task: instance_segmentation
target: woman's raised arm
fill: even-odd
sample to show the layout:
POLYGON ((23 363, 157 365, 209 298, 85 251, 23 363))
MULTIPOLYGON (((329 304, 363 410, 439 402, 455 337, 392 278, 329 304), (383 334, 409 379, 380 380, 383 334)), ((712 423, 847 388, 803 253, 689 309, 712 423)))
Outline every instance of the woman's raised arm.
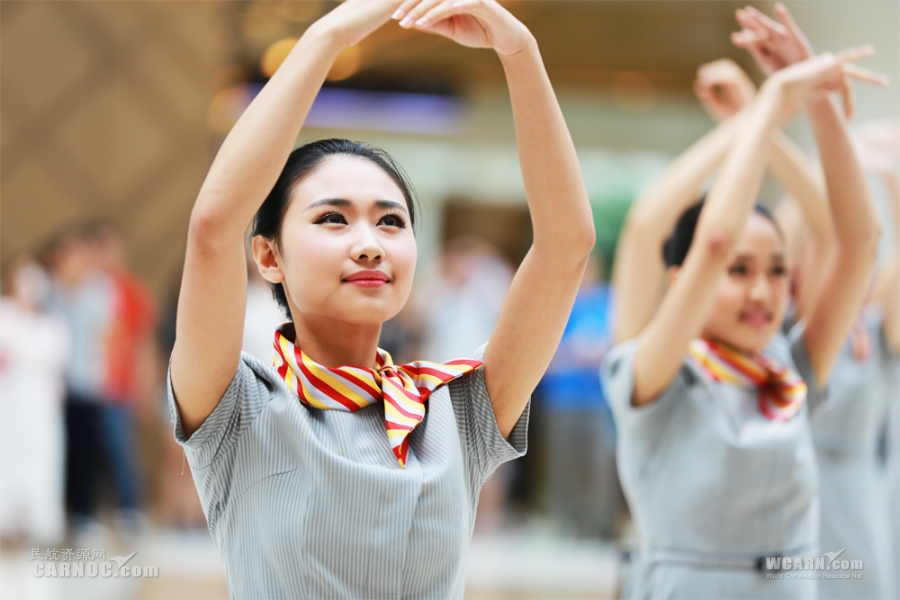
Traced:
POLYGON ((681 367, 688 343, 700 333, 711 308, 717 283, 737 242, 756 199, 769 153, 771 135, 788 108, 806 100, 811 94, 820 93, 842 79, 845 62, 868 54, 858 51, 849 51, 839 56, 823 55, 781 71, 769 79, 754 100, 708 196, 699 220, 691 247, 676 280, 671 286, 655 316, 640 337, 635 358, 633 404, 639 405, 651 402, 672 382, 681 367))
MULTIPOLYGON (((835 233, 834 257, 823 266, 822 282, 817 298, 806 315, 804 339, 811 364, 820 385, 825 383, 866 294, 876 255, 880 228, 863 173, 850 139, 843 117, 829 97, 812 100, 807 110, 819 151, 835 233)), ((738 21, 744 28, 736 37, 735 42, 749 50, 761 67, 771 73, 813 55, 811 46, 785 7, 779 3, 776 7, 780 23, 751 8, 738 12, 738 21)), ((886 78, 855 66, 847 66, 854 76, 877 84, 886 85, 886 78)), ((848 83, 844 80, 839 88, 844 97, 846 116, 852 114, 852 97, 848 83)))
POLYGON ((613 276, 613 287, 616 299, 615 342, 620 343, 637 336, 650 321, 663 296, 663 277, 665 268, 661 253, 663 244, 681 214, 696 201, 703 183, 720 164, 733 141, 737 130, 739 117, 735 116, 721 123, 671 162, 656 181, 640 194, 628 213, 617 248, 613 276))
POLYGON ((186 436, 196 430, 214 409, 233 377, 239 363, 247 287, 244 239, 246 228, 274 185, 293 147, 308 112, 336 56, 343 48, 357 43, 388 20, 399 4, 399 0, 349 0, 309 27, 282 65, 245 111, 224 141, 202 186, 191 214, 185 262, 177 313, 176 340, 172 356, 171 377, 186 436))
POLYGON ((595 239, 591 210, 573 143, 544 67, 536 41, 527 29, 494 0, 411 1, 402 8, 401 22, 449 37, 464 45, 493 48, 498 54, 506 74, 512 104, 521 168, 534 231, 533 245, 516 273, 484 358, 486 382, 499 428, 504 437, 509 435, 522 413, 528 398, 539 382, 550 362, 561 338, 595 239))

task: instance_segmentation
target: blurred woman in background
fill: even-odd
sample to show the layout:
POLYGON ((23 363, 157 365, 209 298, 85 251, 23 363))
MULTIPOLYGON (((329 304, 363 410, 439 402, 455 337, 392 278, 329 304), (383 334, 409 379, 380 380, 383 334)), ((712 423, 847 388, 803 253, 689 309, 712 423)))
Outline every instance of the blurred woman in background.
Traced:
MULTIPOLYGON (((846 87, 846 76, 883 83, 882 78, 846 63, 871 54, 870 48, 802 59, 767 47, 768 56, 784 67, 771 75, 737 125, 737 132, 705 202, 683 212, 664 247, 668 293, 638 337, 614 348, 604 363, 604 379, 619 431, 619 471, 642 541, 633 594, 639 597, 695 597, 814 598, 814 579, 766 577, 766 557, 816 556, 818 527, 816 466, 807 417, 821 402, 823 386, 863 297, 878 241, 878 224, 842 118, 826 93, 846 87), (809 113, 821 156, 829 201, 836 223, 837 250, 810 318, 785 338, 779 334, 789 295, 784 240, 770 212, 755 204, 775 128, 801 106, 809 113)), ((618 306, 629 305, 633 299, 619 291, 618 306)), ((793 37, 802 38, 800 31, 790 22, 793 37)))

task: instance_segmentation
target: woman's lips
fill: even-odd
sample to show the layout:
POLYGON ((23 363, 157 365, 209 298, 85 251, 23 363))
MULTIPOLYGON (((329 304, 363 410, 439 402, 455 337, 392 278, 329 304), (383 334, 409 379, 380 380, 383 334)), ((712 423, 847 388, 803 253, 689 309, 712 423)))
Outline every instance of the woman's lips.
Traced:
POLYGON ((344 279, 345 282, 364 287, 379 287, 388 283, 390 278, 383 272, 375 270, 366 270, 355 273, 344 279))
POLYGON ((772 319, 771 313, 765 312, 753 312, 749 313, 742 313, 740 316, 740 321, 748 326, 756 328, 763 328, 767 326, 771 323, 772 319))

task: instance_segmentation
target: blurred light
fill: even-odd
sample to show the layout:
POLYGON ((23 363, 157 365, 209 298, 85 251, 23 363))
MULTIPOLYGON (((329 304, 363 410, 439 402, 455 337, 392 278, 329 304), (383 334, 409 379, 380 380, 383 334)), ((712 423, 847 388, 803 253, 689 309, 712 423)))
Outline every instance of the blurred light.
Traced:
POLYGON ((623 71, 616 74, 612 83, 613 98, 619 107, 627 111, 637 113, 645 112, 653 108, 657 101, 656 89, 652 81, 646 76, 637 72, 623 71))
POLYGON ((463 125, 463 104, 459 98, 429 94, 366 91, 346 89, 324 88, 320 92, 313 104, 304 126, 344 129, 352 129, 425 134, 457 134, 463 125))
POLYGON ((340 52, 335 60, 331 69, 328 74, 326 79, 330 81, 339 81, 349 78, 357 72, 362 62, 362 48, 358 45, 354 45, 346 48, 340 52))
POLYGON ((299 38, 284 38, 270 45, 265 52, 262 58, 261 65, 261 70, 267 77, 271 78, 287 57, 297 42, 299 38))
MULTIPOLYGON (((354 90, 350 89, 322 88, 317 96, 304 123, 304 127, 365 130, 425 134, 458 134, 464 124, 464 104, 459 98, 441 95, 354 90)), ((207 123, 210 130, 225 136, 264 85, 256 83, 243 83, 226 88, 214 96, 207 113, 207 123)))

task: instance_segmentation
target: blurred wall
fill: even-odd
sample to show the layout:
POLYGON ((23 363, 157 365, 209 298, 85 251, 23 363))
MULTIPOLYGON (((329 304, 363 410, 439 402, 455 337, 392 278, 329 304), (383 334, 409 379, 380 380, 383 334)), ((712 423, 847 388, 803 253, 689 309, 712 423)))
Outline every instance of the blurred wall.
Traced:
MULTIPOLYGON (((236 78, 253 79, 262 51, 274 40, 299 33, 331 5, 327 2, 88 2, 76 1, 0 2, 0 156, 0 260, 35 244, 63 223, 90 217, 114 220, 126 235, 133 268, 148 280, 162 300, 178 282, 190 209, 223 132, 210 133, 209 102, 236 78)), ((728 43, 728 32, 737 30, 732 14, 737 2, 656 1, 632 2, 598 0, 594 2, 507 2, 508 7, 534 28, 581 160, 587 186, 595 206, 632 198, 677 154, 714 126, 690 93, 693 74, 700 63, 726 56, 737 59, 761 82, 746 54, 728 43)), ((341 85, 449 89, 466 105, 460 128, 439 136, 341 128, 307 128, 300 141, 336 135, 364 140, 391 151, 410 174, 424 203, 419 264, 425 267, 438 250, 444 202, 452 196, 486 203, 524 204, 511 112, 499 62, 490 52, 458 48, 441 39, 388 25, 367 40, 359 73, 341 85)), ((878 54, 860 64, 887 73, 893 80, 888 90, 856 84, 858 118, 897 116, 900 97, 900 3, 895 0, 808 0, 787 2, 817 50, 837 50, 864 43, 875 44, 878 54)), ((808 149, 813 144, 802 118, 787 130, 808 149)), ((772 2, 754 2, 762 10, 772 15, 772 2)), ((773 198, 780 192, 767 186, 762 195, 773 198)))
POLYGON ((205 120, 211 82, 225 45, 218 15, 223 5, 210 2, 5 2, 0 3, 0 51, 3 57, 0 87, 0 211, 2 218, 0 253, 4 261, 15 253, 32 247, 63 224, 79 220, 101 218, 113 221, 125 234, 132 265, 159 294, 164 292, 182 260, 189 212, 211 158, 205 120))

